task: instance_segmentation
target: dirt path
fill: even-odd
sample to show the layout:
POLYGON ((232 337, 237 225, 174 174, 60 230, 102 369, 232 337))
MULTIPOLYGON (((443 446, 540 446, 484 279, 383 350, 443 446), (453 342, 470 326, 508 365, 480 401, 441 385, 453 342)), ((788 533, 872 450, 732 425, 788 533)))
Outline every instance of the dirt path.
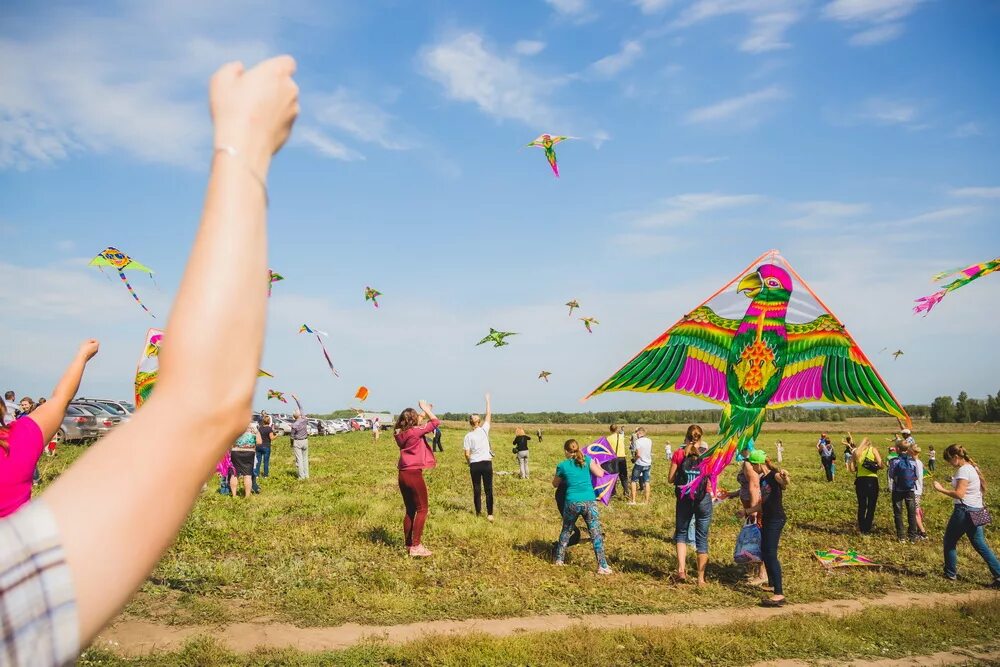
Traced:
POLYGON ((993 643, 988 645, 969 648, 959 648, 927 655, 918 655, 895 659, 857 660, 846 663, 839 661, 829 661, 809 662, 798 660, 783 660, 758 663, 753 667, 813 667, 817 666, 826 667, 931 667, 972 664, 1000 664, 1000 643, 993 643))
MULTIPOLYGON (((680 625, 717 626, 740 620, 758 621, 798 613, 818 613, 839 616, 855 613, 874 605, 903 607, 962 602, 994 598, 999 594, 990 590, 951 594, 922 594, 895 592, 880 598, 860 600, 835 600, 793 605, 775 609, 751 608, 725 608, 691 612, 651 615, 591 615, 585 616, 551 615, 498 619, 442 620, 390 626, 367 626, 352 624, 330 627, 298 627, 290 624, 249 622, 223 625, 172 626, 137 620, 127 620, 116 623, 98 636, 93 645, 131 656, 148 654, 154 651, 179 649, 190 639, 200 635, 212 635, 233 651, 245 652, 255 647, 290 648, 311 652, 345 649, 365 641, 382 641, 392 644, 399 644, 423 638, 430 634, 449 635, 481 633, 497 637, 509 636, 517 633, 559 630, 579 625, 604 628, 655 627, 667 628, 680 625)), ((928 664, 924 663, 890 663, 894 664, 928 664)))

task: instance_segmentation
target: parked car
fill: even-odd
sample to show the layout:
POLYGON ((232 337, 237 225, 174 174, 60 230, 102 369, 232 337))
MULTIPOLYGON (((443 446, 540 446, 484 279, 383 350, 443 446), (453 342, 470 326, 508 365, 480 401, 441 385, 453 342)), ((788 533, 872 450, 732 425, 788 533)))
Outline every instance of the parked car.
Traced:
POLYGON ((97 404, 91 403, 84 403, 75 401, 69 404, 72 407, 76 407, 89 413, 95 417, 97 437, 105 435, 124 420, 122 417, 114 414, 97 404))
POLYGON ((79 397, 74 400, 80 402, 93 403, 97 403, 104 407, 113 413, 122 416, 131 416, 135 411, 135 407, 133 403, 126 401, 122 401, 111 399, 95 399, 83 397, 79 397))
POLYGON ((96 439, 99 434, 97 426, 97 417, 82 408, 69 405, 60 427, 52 439, 59 445, 68 442, 84 442, 96 439))
POLYGON ((346 419, 335 419, 331 421, 333 428, 333 432, 338 433, 351 432, 351 427, 346 419))
POLYGON ((284 419, 272 418, 272 427, 277 435, 289 435, 291 431, 291 423, 284 419))
POLYGON ((367 420, 361 417, 350 418, 349 423, 353 431, 354 430, 371 430, 371 423, 367 420))

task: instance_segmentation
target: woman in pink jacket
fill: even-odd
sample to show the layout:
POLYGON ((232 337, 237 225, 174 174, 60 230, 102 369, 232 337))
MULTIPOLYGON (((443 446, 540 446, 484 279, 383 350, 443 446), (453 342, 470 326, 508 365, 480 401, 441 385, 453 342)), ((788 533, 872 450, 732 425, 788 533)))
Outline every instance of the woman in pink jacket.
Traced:
POLYGON ((421 538, 428 510, 428 499, 427 490, 423 477, 423 469, 436 467, 436 460, 431 448, 425 439, 426 434, 433 432, 440 422, 432 412, 431 405, 424 401, 419 401, 420 413, 411 407, 402 411, 395 424, 395 439, 400 451, 400 458, 398 464, 398 482, 405 507, 405 515, 403 524, 405 541, 410 556, 417 557, 430 556, 432 552, 422 545, 421 538), (422 423, 425 417, 430 421, 422 423))

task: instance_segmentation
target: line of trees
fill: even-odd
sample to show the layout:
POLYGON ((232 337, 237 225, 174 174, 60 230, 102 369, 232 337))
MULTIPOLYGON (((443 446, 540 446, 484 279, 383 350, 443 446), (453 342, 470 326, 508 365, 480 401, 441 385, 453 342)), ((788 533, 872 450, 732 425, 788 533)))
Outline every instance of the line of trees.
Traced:
POLYGON ((951 422, 966 423, 989 422, 1000 422, 1000 392, 995 396, 988 395, 985 399, 970 398, 964 390, 955 401, 951 396, 940 396, 934 399, 929 409, 931 422, 951 422))

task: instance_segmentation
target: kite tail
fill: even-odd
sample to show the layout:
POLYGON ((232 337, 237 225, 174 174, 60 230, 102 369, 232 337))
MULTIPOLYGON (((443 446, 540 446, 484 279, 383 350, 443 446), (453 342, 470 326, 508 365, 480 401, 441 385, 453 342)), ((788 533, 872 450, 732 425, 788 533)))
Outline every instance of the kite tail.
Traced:
POLYGON ((726 468, 734 459, 743 460, 754 447, 754 442, 764 421, 765 410, 756 408, 752 409, 729 406, 724 409, 720 430, 720 440, 702 455, 699 475, 689 483, 681 487, 682 495, 694 496, 696 491, 707 478, 712 495, 717 493, 718 479, 726 468))
POLYGON ((947 290, 943 289, 932 294, 916 299, 913 309, 914 314, 918 314, 922 312, 926 315, 937 304, 943 299, 947 292, 947 290))
POLYGON ((124 272, 119 271, 120 278, 125 285, 129 292, 137 303, 148 313, 155 319, 155 315, 143 304, 136 293, 134 289, 130 284, 124 273, 124 272))
POLYGON ((317 334, 316 338, 320 345, 325 358, 327 362, 330 369, 336 377, 339 377, 339 373, 337 372, 321 338, 317 334))

